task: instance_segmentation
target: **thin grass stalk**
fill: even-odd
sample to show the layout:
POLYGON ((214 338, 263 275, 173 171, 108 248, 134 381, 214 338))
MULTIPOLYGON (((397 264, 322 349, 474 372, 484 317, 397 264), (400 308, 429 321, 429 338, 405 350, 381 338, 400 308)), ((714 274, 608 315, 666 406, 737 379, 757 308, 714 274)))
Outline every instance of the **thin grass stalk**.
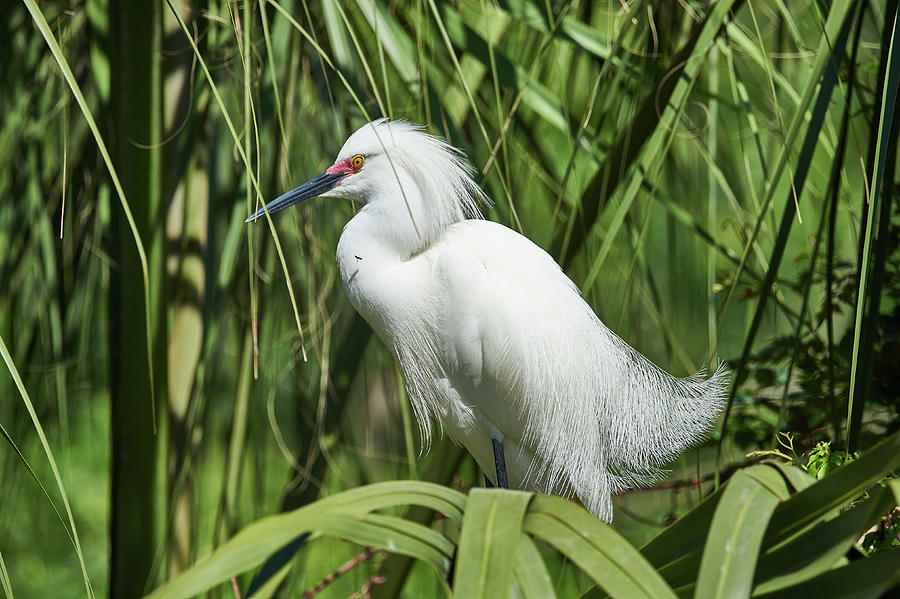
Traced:
POLYGON ((834 316, 835 312, 834 285, 834 264, 836 245, 837 212, 840 196, 843 169, 849 140, 849 129, 854 95, 859 93, 857 87, 857 60, 867 3, 860 3, 853 40, 851 44, 852 52, 849 64, 849 72, 847 88, 844 92, 845 105, 836 145, 836 150, 829 176, 828 192, 825 202, 828 207, 828 224, 826 233, 825 282, 825 310, 829 421, 832 428, 832 439, 836 444, 841 437, 840 416, 837 409, 836 386, 834 367, 834 316))
POLYGON ((715 39, 730 17, 731 11, 739 6, 741 0, 731 0, 716 4, 702 25, 696 27, 690 39, 673 60, 673 65, 660 83, 658 92, 647 99, 623 136, 616 143, 625 146, 612 148, 608 158, 584 194, 596 193, 598 184, 605 190, 609 200, 621 182, 628 183, 621 193, 620 201, 606 235, 585 279, 583 288, 591 288, 610 251, 617 232, 645 180, 653 180, 662 167, 662 159, 673 140, 675 131, 702 65, 706 49, 715 39), (657 119, 652 117, 661 109, 663 114, 657 119), (632 169, 626 180, 624 176, 627 169, 632 169), (617 155, 618 149, 625 149, 623 155, 617 155), (612 178, 607 186, 606 175, 612 178), (631 139, 634 133, 638 139, 631 139))
POLYGON ((276 64, 266 10, 266 0, 262 0, 259 4, 260 18, 263 30, 267 61, 266 68, 269 72, 272 91, 275 104, 275 110, 278 123, 280 146, 282 150, 281 155, 285 170, 289 170, 287 146, 287 136, 284 124, 283 111, 277 78, 278 69, 276 64))
POLYGON ((73 547, 77 549, 74 538, 69 528, 58 507, 29 462, 25 456, 16 444, 7 430, 0 424, 0 434, 12 449, 16 456, 28 471, 31 477, 39 487, 42 493, 49 503, 73 547))
POLYGON ((42 425, 27 391, 9 352, 5 342, 0 335, 0 354, 16 386, 40 440, 42 448, 49 462, 62 498, 68 521, 68 533, 73 541, 81 570, 86 596, 90 598, 94 597, 93 589, 88 575, 81 543, 78 533, 67 492, 42 425))
POLYGON ((241 475, 248 424, 248 411, 251 381, 253 377, 251 362, 253 343, 251 331, 247 331, 244 336, 243 347, 239 363, 238 378, 234 401, 231 429, 225 463, 225 481, 219 515, 215 532, 213 544, 217 547, 220 542, 231 537, 237 524, 236 513, 241 475))
POLYGON ((5 595, 8 599, 13 599, 14 595, 6 566, 1 553, 0 554, 0 586, 3 590, 5 595))
MULTIPOLYGON (((464 90, 487 148, 491 148, 490 139, 482 119, 469 84, 464 75, 460 63, 456 56, 441 14, 433 0, 428 1, 436 24, 447 49, 447 53, 453 64, 460 82, 464 90)), ((517 230, 522 231, 522 226, 518 216, 508 183, 501 173, 498 179, 504 192, 517 230)), ((447 6, 443 7, 448 10, 447 6)))
MULTIPOLYGON (((816 233, 813 250, 810 255, 809 264, 805 278, 805 285, 799 317, 794 334, 793 345, 785 382, 781 396, 777 422, 772 434, 772 447, 778 447, 778 435, 785 423, 788 409, 788 400, 793 370, 800 356, 803 334, 804 321, 808 309, 813 286, 813 277, 821 243, 822 236, 828 217, 828 202, 823 202, 818 229, 816 233)), ((836 165, 840 163, 835 161, 836 165)))
POLYGON ((859 280, 851 361, 850 390, 848 407, 846 441, 848 452, 854 452, 858 448, 863 414, 871 370, 881 291, 881 285, 888 242, 887 229, 890 212, 890 203, 880 196, 885 186, 885 177, 891 183, 891 165, 896 163, 888 161, 889 155, 896 159, 897 135, 891 135, 900 79, 900 40, 897 27, 898 15, 898 2, 891 2, 886 5, 883 47, 887 48, 886 67, 879 86, 881 91, 875 139, 875 159, 870 176, 871 190, 864 211, 866 222, 864 230, 864 244, 858 269, 859 280), (877 225, 880 229, 879 234, 874 233, 877 225), (871 289, 869 285, 870 275, 872 279, 871 289), (884 204, 884 210, 878 210, 884 204))
MULTIPOLYGON (((707 132, 709 153, 712 160, 716 161, 718 157, 718 139, 719 103, 716 98, 719 92, 719 55, 718 46, 714 46, 710 49, 709 62, 709 87, 712 98, 709 105, 709 128, 707 132)), ((712 348, 717 347, 718 343, 715 290, 716 278, 716 266, 717 256, 714 248, 708 246, 707 253, 707 328, 708 347, 712 348)), ((707 206, 707 228, 714 231, 718 224, 718 199, 719 195, 718 186, 713 169, 709 169, 707 180, 708 197, 707 206)), ((699 470, 696 475, 701 476, 699 470)), ((713 369, 716 365, 710 364, 713 369)))

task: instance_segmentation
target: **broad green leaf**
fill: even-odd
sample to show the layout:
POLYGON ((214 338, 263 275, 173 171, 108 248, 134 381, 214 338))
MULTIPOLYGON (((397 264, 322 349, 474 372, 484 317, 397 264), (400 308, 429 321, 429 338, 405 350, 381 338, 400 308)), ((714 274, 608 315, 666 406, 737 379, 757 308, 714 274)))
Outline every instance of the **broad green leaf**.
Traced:
POLYGON ((401 505, 419 505, 431 508, 460 524, 467 497, 457 491, 433 483, 410 481, 390 481, 355 488, 323 499, 318 502, 330 509, 338 509, 348 513, 359 514, 401 505))
POLYGON ((779 470, 786 480, 792 486, 794 491, 801 491, 813 484, 817 482, 816 479, 799 467, 791 465, 775 460, 768 460, 764 463, 779 470))
POLYGON ((900 583, 900 551, 881 551, 870 557, 856 560, 845 566, 832 570, 805 582, 769 593, 754 595, 760 599, 795 599, 799 597, 821 599, 876 599, 883 596, 885 592, 900 583))
MULTIPOLYGON (((608 38, 600 32, 577 18, 567 15, 562 18, 559 28, 554 33, 555 37, 577 44, 584 50, 601 58, 605 59, 610 57, 608 38)), ((516 19, 545 34, 552 32, 552 23, 548 20, 553 16, 547 14, 546 7, 532 0, 502 0, 499 5, 516 19)))
MULTIPOLYGON (((696 578, 704 545, 716 507, 721 498, 724 487, 720 487, 696 507, 658 534, 641 548, 640 552, 665 580, 673 589, 694 582, 696 578)), ((599 599, 609 596, 600 589, 593 589, 584 595, 585 599, 599 599)))
POLYGON ((773 467, 769 462, 751 466, 740 471, 752 478, 758 483, 764 487, 780 501, 787 499, 790 495, 792 490, 789 486, 788 481, 782 474, 781 470, 773 467))
POLYGON ((448 573, 454 546, 446 537, 422 525, 404 521, 397 517, 378 515, 355 516, 339 513, 328 513, 316 515, 316 531, 357 543, 365 547, 381 547, 391 552, 415 557, 431 565, 442 574, 448 573))
POLYGON ((523 535, 522 530, 523 516, 532 497, 532 493, 495 489, 472 489, 463 518, 454 578, 454 597, 476 599, 498 597, 508 596, 520 540, 523 535))
POLYGON ((611 527, 580 507, 562 498, 551 496, 536 496, 532 502, 525 520, 525 531, 550 544, 575 563, 612 597, 658 599, 675 597, 673 591, 640 553, 611 527))
POLYGON ((377 27, 380 37, 380 41, 386 53, 406 84, 411 86, 418 81, 417 55, 415 45, 408 34, 391 14, 385 11, 384 6, 373 0, 357 0, 360 14, 366 19, 373 30, 377 27))
POLYGON ((357 64, 353 56, 353 50, 344 25, 341 21, 337 11, 338 7, 334 0, 325 0, 322 4, 323 18, 335 64, 345 73, 349 73, 358 78, 357 64))
POLYGON ((766 581, 756 587, 756 593, 765 593, 796 584, 829 570, 847 553, 865 531, 894 505, 891 495, 885 488, 874 488, 870 499, 830 520, 819 523, 811 529, 770 550, 761 556, 756 573, 756 582, 766 581))
MULTIPOLYGON (((504 55, 495 51, 494 55, 496 62, 498 76, 501 84, 516 90, 522 89, 522 102, 541 116, 544 121, 565 133, 569 132, 571 119, 557 96, 533 78, 521 67, 504 55)), ((473 30, 465 24, 457 11, 447 4, 442 4, 440 13, 444 23, 449 40, 466 51, 484 65, 489 67, 490 61, 487 43, 473 30)))
POLYGON ((403 481, 393 481, 364 486, 329 497, 293 511, 267 517, 248 525, 227 542, 151 594, 156 599, 194 596, 260 564, 272 553, 302 533, 329 533, 368 546, 373 546, 424 560, 442 572, 446 572, 450 562, 452 543, 427 527, 395 517, 373 514, 368 512, 404 505, 420 505, 449 512, 450 517, 458 516, 464 496, 456 491, 430 483, 403 481))
POLYGON ((660 572, 670 585, 675 586, 694 580, 699 567, 701 554, 716 509, 722 497, 724 486, 720 488, 692 510, 660 533, 640 549, 642 555, 660 572))
POLYGON ((729 481, 715 512, 704 550, 696 585, 695 598, 750 597, 754 573, 765 530, 765 526, 779 501, 788 495, 788 490, 783 478, 773 469, 766 466, 758 466, 737 472, 729 481))
POLYGON ((515 557, 515 565, 513 571, 514 579, 524 599, 553 599, 555 595, 552 582, 542 557, 537 547, 528 535, 521 535, 515 557))
MULTIPOLYGON (((365 515, 365 521, 376 525, 386 531, 393 531, 428 544, 437 550, 442 556, 451 557, 456 549, 456 544, 441 533, 427 526, 396 516, 392 516, 374 513, 365 515)), ((443 566, 446 570, 449 564, 443 566)))
POLYGON ((887 486, 891 491, 894 497, 895 505, 900 505, 900 479, 893 478, 885 482, 887 486))

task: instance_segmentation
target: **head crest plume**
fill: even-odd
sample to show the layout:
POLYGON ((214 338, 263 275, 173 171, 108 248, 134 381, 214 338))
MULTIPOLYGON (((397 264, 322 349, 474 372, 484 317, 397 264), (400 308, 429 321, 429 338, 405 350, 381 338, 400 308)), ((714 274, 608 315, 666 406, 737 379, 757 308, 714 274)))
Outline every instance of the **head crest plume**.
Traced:
POLYGON ((474 172, 464 153, 438 137, 426 133, 422 126, 403 120, 379 119, 361 127, 346 142, 345 151, 355 152, 362 148, 370 148, 374 152, 384 152, 395 170, 405 172, 413 179, 423 199, 422 209, 425 222, 426 236, 430 238, 451 224, 465 219, 482 217, 480 205, 489 205, 490 201, 473 179, 474 172))

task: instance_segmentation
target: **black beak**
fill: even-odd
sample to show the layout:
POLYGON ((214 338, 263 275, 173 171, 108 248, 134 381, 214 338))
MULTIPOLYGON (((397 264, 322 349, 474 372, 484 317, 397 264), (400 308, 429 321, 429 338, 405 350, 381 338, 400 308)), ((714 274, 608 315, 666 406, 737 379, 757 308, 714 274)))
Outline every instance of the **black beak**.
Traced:
POLYGON ((330 174, 326 172, 282 195, 258 210, 244 222, 250 223, 265 215, 266 209, 272 214, 305 200, 319 196, 334 188, 348 173, 342 172, 330 174))

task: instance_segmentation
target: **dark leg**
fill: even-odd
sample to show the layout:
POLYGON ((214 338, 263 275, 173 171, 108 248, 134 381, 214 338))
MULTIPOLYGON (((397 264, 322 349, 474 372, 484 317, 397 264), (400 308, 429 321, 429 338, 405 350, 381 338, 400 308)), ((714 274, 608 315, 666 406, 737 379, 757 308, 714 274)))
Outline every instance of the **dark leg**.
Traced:
POLYGON ((502 441, 492 437, 492 441, 493 449, 497 480, 497 486, 500 488, 509 489, 503 446, 502 441))

